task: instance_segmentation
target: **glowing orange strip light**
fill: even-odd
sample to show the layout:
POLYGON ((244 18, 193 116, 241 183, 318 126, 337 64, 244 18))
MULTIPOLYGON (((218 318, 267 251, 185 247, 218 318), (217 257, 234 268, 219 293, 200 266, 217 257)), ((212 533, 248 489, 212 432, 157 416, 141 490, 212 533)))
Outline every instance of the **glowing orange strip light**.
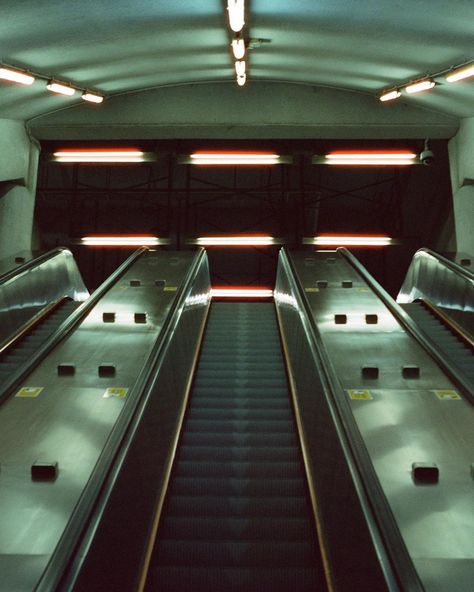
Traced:
POLYGON ((163 239, 151 236, 86 236, 79 239, 79 244, 86 246, 156 246, 164 243, 163 239))
POLYGON ((191 241, 194 244, 202 246, 268 246, 270 245, 281 244, 282 241, 271 236, 211 236, 207 237, 199 237, 191 241))
POLYGON ((237 288, 239 287, 227 288, 216 287, 211 289, 211 296, 219 298, 249 298, 256 299, 263 298, 261 299, 269 298, 273 297, 273 290, 266 288, 237 288))
POLYGON ((319 236, 303 240, 304 244, 311 244, 319 246, 365 246, 372 246, 376 247, 387 246, 394 244, 394 240, 390 237, 384 236, 365 236, 361 235, 357 236, 339 236, 336 235, 332 236, 319 236))

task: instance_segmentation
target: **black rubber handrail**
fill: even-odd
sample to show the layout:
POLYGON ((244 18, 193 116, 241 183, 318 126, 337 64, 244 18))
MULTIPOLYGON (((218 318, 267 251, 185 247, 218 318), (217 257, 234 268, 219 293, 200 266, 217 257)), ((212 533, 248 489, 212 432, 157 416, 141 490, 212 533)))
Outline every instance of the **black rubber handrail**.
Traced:
POLYGON ((29 270, 39 266, 49 260, 57 256, 63 252, 68 252, 72 255, 71 251, 65 247, 59 247, 42 254, 21 264, 18 266, 0 275, 0 285, 5 283, 29 270))
POLYGON ((322 371, 322 383, 328 404, 331 408, 346 457, 359 497, 360 502, 368 521, 369 530, 377 535, 372 537, 375 548, 379 554, 382 568, 386 576, 387 585, 389 590, 394 576, 401 590, 405 592, 424 592, 424 588, 407 549, 397 523, 382 488, 346 397, 322 339, 294 265, 284 248, 282 251, 282 262, 286 269, 289 282, 296 295, 310 329, 314 350, 318 357, 322 371), (389 565, 383 565, 383 555, 388 559, 389 565))
POLYGON ((472 404, 474 404, 474 396, 471 383, 458 373, 457 368, 443 356, 421 329, 418 325, 408 314, 369 273, 362 265, 353 254, 344 247, 340 247, 336 251, 346 259, 359 275, 363 278, 370 288, 380 299, 390 311, 401 325, 409 332, 456 385, 465 397, 472 404))
POLYGON ((73 581, 79 572, 86 553, 81 552, 78 558, 75 554, 79 548, 87 550, 93 538, 125 457, 130 446, 144 409, 152 392, 151 385, 163 351, 174 329, 177 312, 181 310, 194 280, 205 257, 205 249, 200 249, 188 271, 187 275, 177 292, 158 337, 143 368, 128 395, 123 409, 107 440, 106 444, 78 501, 67 525, 34 592, 49 592, 58 588, 66 572, 71 569, 65 589, 72 589, 73 581), (73 565, 75 558, 77 562, 73 565))
POLYGON ((76 327, 103 296, 144 252, 148 251, 148 247, 142 247, 133 253, 96 291, 73 312, 58 328, 36 351, 30 358, 27 366, 22 366, 15 371, 10 375, 9 379, 4 382, 0 391, 0 404, 9 397, 12 391, 49 353, 54 348, 76 327))
POLYGON ((437 252, 425 247, 419 249, 414 253, 414 259, 418 253, 426 253, 436 259, 446 267, 455 273, 463 276, 470 281, 474 281, 474 273, 470 270, 438 253, 437 252))

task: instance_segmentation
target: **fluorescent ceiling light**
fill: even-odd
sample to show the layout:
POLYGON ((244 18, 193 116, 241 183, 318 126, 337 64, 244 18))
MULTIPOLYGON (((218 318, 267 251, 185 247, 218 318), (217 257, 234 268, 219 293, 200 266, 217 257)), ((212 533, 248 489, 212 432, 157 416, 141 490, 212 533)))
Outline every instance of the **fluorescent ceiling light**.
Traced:
POLYGON ((257 152, 254 153, 250 152, 231 152, 227 153, 223 152, 207 152, 191 154, 189 162, 196 165, 270 165, 277 164, 284 161, 280 155, 271 153, 257 152))
POLYGON ((282 240, 269 236, 237 236, 215 237, 200 237, 191 241, 194 244, 202 246, 265 246, 278 244, 282 244, 282 240))
POLYGON ((88 102, 91 102, 99 104, 103 102, 104 98, 104 96, 88 91, 87 91, 82 94, 82 99, 88 102))
POLYGON ((229 16, 229 23, 230 27, 235 33, 239 33, 243 28, 245 24, 245 17, 244 0, 228 0, 227 5, 229 16))
POLYGON ((304 244, 311 244, 321 246, 387 246, 395 243, 392 238, 385 236, 360 236, 319 236, 310 238, 306 238, 303 240, 304 244))
POLYGON ((140 150, 130 149, 116 149, 86 150, 62 150, 53 153, 53 160, 57 162, 68 163, 136 163, 143 162, 150 159, 150 156, 140 150))
POLYGON ((69 96, 74 96, 76 89, 69 85, 68 85, 54 81, 50 81, 46 86, 48 90, 54 93, 69 96))
POLYGON ((394 100, 400 97, 401 96, 401 92, 397 89, 393 89, 383 93, 379 98, 380 101, 385 102, 394 100))
POLYGON ((164 243, 163 241, 157 237, 147 236, 86 236, 79 239, 79 244, 87 246, 156 246, 164 243))
POLYGON ((388 150, 386 151, 338 151, 330 153, 324 156, 314 156, 312 160, 312 164, 323 164, 345 166, 358 166, 362 165, 379 166, 397 165, 399 166, 416 164, 418 161, 418 154, 401 150, 388 150))
POLYGON ((470 65, 453 69, 446 77, 446 82, 455 82, 474 76, 474 64, 470 64, 470 65))
POLYGON ((23 71, 9 68, 4 66, 5 67, 0 67, 0 79, 25 85, 30 85, 34 83, 35 77, 23 71))
POLYGON ((221 298, 271 298, 273 295, 273 290, 269 289, 259 288, 211 288, 211 296, 221 298))
POLYGON ((407 85, 404 90, 409 94, 414 94, 432 89, 436 84, 434 80, 430 79, 426 79, 407 85))
POLYGON ((241 60, 244 58, 246 49, 245 47, 245 43, 244 39, 240 38, 238 39, 234 39, 231 44, 232 49, 234 57, 237 60, 241 60))

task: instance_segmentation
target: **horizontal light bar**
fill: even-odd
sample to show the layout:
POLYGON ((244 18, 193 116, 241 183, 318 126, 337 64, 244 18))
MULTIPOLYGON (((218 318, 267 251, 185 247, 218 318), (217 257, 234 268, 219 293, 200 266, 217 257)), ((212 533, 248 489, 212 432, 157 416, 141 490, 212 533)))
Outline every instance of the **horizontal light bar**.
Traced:
POLYGON ((401 96, 401 92, 397 89, 392 89, 392 90, 384 92, 378 99, 382 102, 386 102, 394 100, 400 97, 401 96))
POLYGON ((104 96, 88 91, 87 91, 82 94, 82 99, 87 102, 90 102, 98 104, 102 103, 104 99, 104 96))
POLYGON ((149 236, 86 236, 81 238, 78 242, 85 246, 152 246, 156 246, 168 242, 157 237, 149 236))
POLYGON ((4 66, 0 68, 0 79, 24 85, 30 85, 34 83, 35 77, 23 71, 19 70, 13 69, 4 66))
POLYGON ((244 39, 240 38, 238 39, 233 39, 231 45, 233 54, 235 59, 238 60, 242 60, 245 56, 245 51, 246 51, 244 39))
POLYGON ((474 76, 474 64, 470 64, 470 65, 453 69, 446 77, 446 81, 452 83, 450 82, 455 82, 474 76))
POLYGON ((55 81, 51 81, 45 86, 48 90, 54 93, 69 96, 74 96, 76 89, 69 85, 63 84, 55 81))
POLYGON ((91 150, 85 149, 83 150, 61 150, 53 153, 53 160, 57 162, 68 163, 133 163, 149 161, 153 159, 153 155, 136 149, 103 149, 91 150))
POLYGON ((219 298, 250 298, 254 299, 263 298, 271 298, 273 295, 273 290, 269 289, 257 288, 211 288, 211 296, 219 298))
POLYGON ((282 244, 282 240, 269 236, 232 236, 220 237, 199 237, 190 241, 191 244, 195 244, 201 246, 265 246, 282 244))
POLYGON ((199 165, 270 165, 291 162, 291 159, 274 153, 256 152, 221 152, 211 151, 209 152, 202 152, 194 153, 186 157, 180 158, 180 163, 199 165))
POLYGON ((436 84, 434 80, 430 79, 426 79, 407 85, 404 90, 409 94, 414 94, 432 89, 436 84))
POLYGON ((228 0, 227 5, 228 12, 229 18, 229 23, 230 27, 234 32, 239 33, 243 28, 245 24, 245 15, 244 0, 228 0))
POLYGON ((418 163, 418 154, 410 152, 398 150, 392 150, 388 151, 343 151, 333 152, 326 155, 315 155, 312 159, 312 164, 345 165, 370 165, 375 166, 398 165, 409 165, 418 163))
POLYGON ((310 244, 320 246, 387 246, 395 243, 392 238, 385 236, 318 236, 316 237, 306 238, 302 239, 304 244, 310 244))

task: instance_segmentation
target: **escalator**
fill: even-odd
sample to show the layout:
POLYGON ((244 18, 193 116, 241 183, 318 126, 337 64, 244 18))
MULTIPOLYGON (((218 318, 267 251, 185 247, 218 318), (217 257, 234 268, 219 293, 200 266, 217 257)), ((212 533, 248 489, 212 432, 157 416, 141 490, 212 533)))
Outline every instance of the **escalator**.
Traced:
POLYGON ((448 325, 441 320, 422 300, 410 303, 402 304, 402 307, 418 325, 452 365, 474 385, 474 357, 472 349, 452 332, 448 325))
POLYGON ((43 344, 78 307, 81 303, 68 298, 64 298, 46 314, 42 314, 26 331, 20 335, 18 339, 14 339, 9 346, 2 354, 0 351, 0 390, 11 374, 27 363, 40 346, 43 344))
POLYGON ((188 407, 148 572, 146 591, 211 590, 242 591, 327 590, 315 529, 314 520, 284 365, 273 303, 218 303, 212 304, 188 407))

